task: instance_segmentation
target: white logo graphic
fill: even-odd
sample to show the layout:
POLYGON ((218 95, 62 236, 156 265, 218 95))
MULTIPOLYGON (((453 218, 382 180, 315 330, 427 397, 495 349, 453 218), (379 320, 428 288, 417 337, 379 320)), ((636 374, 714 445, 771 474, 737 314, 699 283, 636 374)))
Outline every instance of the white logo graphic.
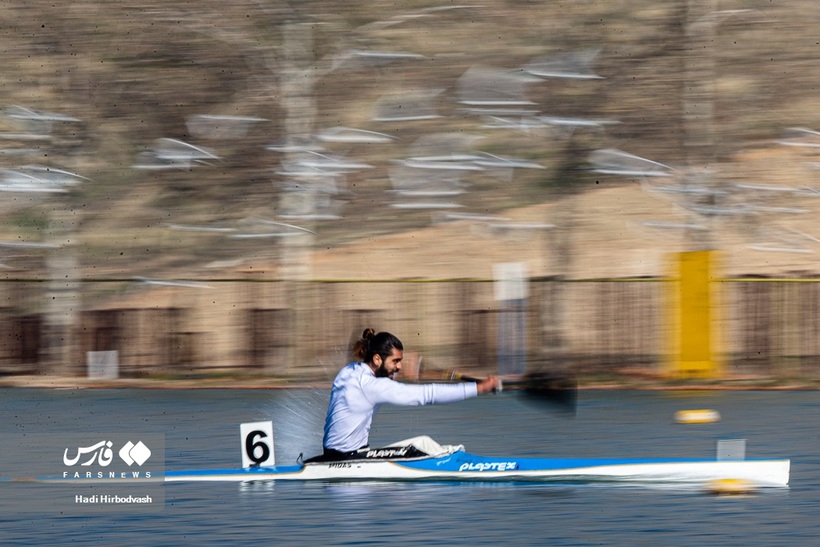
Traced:
POLYGON ((68 449, 66 448, 64 452, 63 462, 67 466, 73 466, 80 460, 83 455, 92 454, 89 459, 81 463, 82 466, 89 466, 93 464, 95 460, 98 460, 99 465, 104 467, 109 465, 113 458, 113 451, 111 450, 112 442, 104 440, 87 447, 79 447, 75 458, 68 458, 68 449))
POLYGON ((461 465, 458 471, 478 471, 482 472, 487 471, 497 471, 514 470, 518 468, 517 462, 469 462, 461 465))
MULTIPOLYGON (((64 449, 63 463, 67 466, 75 466, 85 455, 91 455, 79 465, 84 466, 91 466, 96 462, 99 466, 106 467, 110 465, 113 459, 112 441, 108 440, 104 440, 89 446, 77 448, 76 456, 72 458, 69 457, 69 448, 64 449)), ((129 440, 119 451, 120 458, 129 466, 135 463, 141 466, 151 457, 152 453, 150 449, 140 440, 136 445, 129 440)))
POLYGON ((135 445, 130 441, 128 441, 119 452, 120 458, 129 466, 136 463, 140 466, 151 457, 151 451, 141 440, 135 445))

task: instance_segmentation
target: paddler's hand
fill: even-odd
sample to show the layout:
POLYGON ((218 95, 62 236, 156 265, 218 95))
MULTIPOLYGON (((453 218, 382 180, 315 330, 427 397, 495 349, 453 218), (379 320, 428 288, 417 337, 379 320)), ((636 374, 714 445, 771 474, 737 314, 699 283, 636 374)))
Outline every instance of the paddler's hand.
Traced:
POLYGON ((500 380, 496 376, 490 375, 483 380, 477 383, 477 391, 479 395, 498 391, 501 385, 500 380))

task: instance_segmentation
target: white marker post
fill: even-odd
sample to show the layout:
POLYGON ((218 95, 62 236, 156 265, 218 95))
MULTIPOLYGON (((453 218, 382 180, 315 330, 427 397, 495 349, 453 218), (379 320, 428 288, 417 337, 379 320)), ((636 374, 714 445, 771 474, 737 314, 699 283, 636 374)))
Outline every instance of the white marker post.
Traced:
POLYGON ((515 263, 498 263, 493 265, 495 299, 500 302, 498 328, 498 375, 521 374, 526 373, 526 300, 528 296, 528 275, 526 263, 519 262, 515 263))
POLYGON ((242 454, 242 468, 257 467, 272 467, 275 465, 274 442, 272 421, 261 422, 245 423, 240 425, 241 446, 242 454))

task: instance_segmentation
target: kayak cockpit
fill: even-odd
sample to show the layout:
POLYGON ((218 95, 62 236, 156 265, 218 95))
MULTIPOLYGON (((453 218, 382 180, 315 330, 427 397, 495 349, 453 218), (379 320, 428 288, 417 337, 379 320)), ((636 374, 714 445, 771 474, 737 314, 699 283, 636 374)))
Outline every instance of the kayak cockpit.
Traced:
POLYGON ((404 440, 379 448, 366 447, 349 453, 327 453, 309 458, 301 461, 301 454, 299 463, 305 465, 345 461, 387 461, 425 459, 442 457, 463 450, 464 445, 441 445, 430 437, 423 435, 404 440))

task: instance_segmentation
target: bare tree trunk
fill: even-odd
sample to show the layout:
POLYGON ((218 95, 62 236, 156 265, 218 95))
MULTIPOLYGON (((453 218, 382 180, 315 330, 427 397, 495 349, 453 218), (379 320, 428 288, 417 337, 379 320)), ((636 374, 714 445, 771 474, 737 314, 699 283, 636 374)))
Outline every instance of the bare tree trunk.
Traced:
MULTIPOLYGON (((294 145, 312 134, 316 115, 314 84, 313 32, 310 23, 290 22, 282 26, 283 40, 283 57, 280 86, 282 107, 285 113, 284 125, 286 138, 289 144, 294 145)), ((313 359, 307 348, 313 347, 311 320, 312 305, 311 300, 311 258, 316 237, 311 232, 300 232, 290 237, 283 238, 280 257, 282 266, 281 275, 286 285, 286 293, 293 320, 287 363, 270 363, 279 372, 288 373, 299 367, 312 364, 313 359)), ((298 209, 301 213, 310 214, 315 212, 315 192, 308 182, 302 181, 303 189, 296 193, 284 191, 280 195, 281 209, 294 209, 294 199, 298 201, 298 209)), ((296 152, 287 152, 286 161, 293 160, 296 152)))
POLYGON ((554 208, 550 222, 556 226, 547 233, 547 259, 549 280, 545 282, 541 305, 541 343, 540 359, 551 367, 564 365, 568 350, 568 345, 565 333, 567 321, 567 286, 565 282, 572 272, 574 238, 575 196, 568 195, 562 197, 554 208))
POLYGON ((684 62, 683 110, 684 114, 685 140, 684 145, 686 149, 688 163, 691 168, 703 168, 711 166, 715 159, 714 95, 715 61, 714 46, 720 17, 715 13, 717 5, 716 0, 687 0, 686 43, 684 62))
POLYGON ((49 243, 55 245, 55 249, 49 250, 46 261, 49 278, 47 288, 45 310, 45 337, 44 344, 46 367, 48 372, 60 375, 74 375, 82 371, 82 363, 74 363, 77 356, 75 327, 78 322, 81 300, 79 285, 80 268, 72 240, 77 224, 73 212, 63 207, 57 206, 50 220, 49 243))
MULTIPOLYGON (((717 174, 712 172, 717 158, 714 113, 715 92, 714 88, 715 72, 715 41, 720 18, 716 11, 718 0, 687 0, 686 27, 686 46, 684 56, 684 77, 682 97, 684 120, 684 144, 688 168, 683 175, 683 186, 692 186, 707 187, 717 185, 717 174)), ((689 230, 688 238, 695 250, 709 248, 712 244, 712 237, 708 230, 689 230)), ((708 200, 707 206, 714 206, 715 194, 710 192, 704 199, 708 200)), ((711 221, 707 218, 698 218, 693 220, 692 225, 711 221)))
POLYGON ((568 320, 567 316, 568 286, 565 281, 570 277, 573 271, 573 259, 577 212, 577 204, 576 193, 581 190, 583 179, 582 170, 588 150, 572 136, 567 143, 563 163, 555 174, 555 191, 556 203, 551 209, 551 218, 547 220, 555 227, 548 231, 546 255, 547 253, 548 274, 551 278, 543 295, 541 306, 541 359, 549 368, 566 367, 569 351, 566 333, 568 320))

